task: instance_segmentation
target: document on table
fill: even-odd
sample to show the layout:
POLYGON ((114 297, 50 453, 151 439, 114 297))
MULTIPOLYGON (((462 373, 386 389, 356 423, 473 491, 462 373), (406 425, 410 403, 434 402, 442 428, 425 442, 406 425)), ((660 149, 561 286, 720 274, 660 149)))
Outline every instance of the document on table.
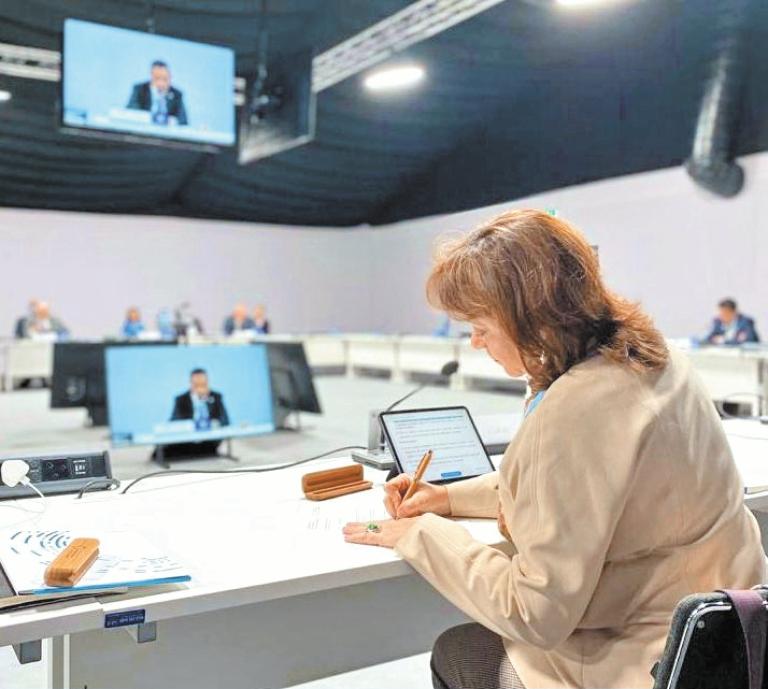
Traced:
POLYGON ((103 533, 90 531, 86 534, 74 534, 67 530, 19 530, 14 532, 6 532, 0 540, 0 562, 16 593, 44 594, 59 591, 79 592, 98 589, 176 583, 188 581, 190 577, 184 566, 173 557, 156 549, 153 545, 136 533, 112 531, 103 533), (44 579, 45 569, 76 535, 85 535, 100 539, 99 556, 76 586, 63 589, 46 586, 44 579))
POLYGON ((323 501, 300 500, 296 504, 295 523, 297 527, 316 532, 332 532, 338 534, 347 522, 366 522, 388 519, 389 517, 383 504, 383 492, 375 489, 323 501))

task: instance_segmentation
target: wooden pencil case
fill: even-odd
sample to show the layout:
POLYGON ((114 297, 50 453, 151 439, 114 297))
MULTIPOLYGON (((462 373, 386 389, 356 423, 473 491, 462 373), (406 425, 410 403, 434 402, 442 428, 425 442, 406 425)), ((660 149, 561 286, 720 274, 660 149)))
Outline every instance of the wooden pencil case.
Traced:
POLYGON ((73 587, 82 577, 98 557, 99 553, 99 540, 92 538, 76 538, 49 564, 45 571, 44 579, 46 586, 57 587, 73 587))
POLYGON ((372 488, 372 482, 363 479, 363 467, 359 463, 349 466, 305 474, 302 478, 302 489, 307 499, 318 501, 372 488))

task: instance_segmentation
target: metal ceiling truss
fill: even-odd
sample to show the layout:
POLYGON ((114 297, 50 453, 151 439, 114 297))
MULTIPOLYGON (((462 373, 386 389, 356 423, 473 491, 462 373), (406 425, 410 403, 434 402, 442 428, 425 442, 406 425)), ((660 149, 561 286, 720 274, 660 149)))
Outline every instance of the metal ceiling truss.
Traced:
MULTIPOLYGON (((419 0, 317 56, 313 60, 313 91, 320 92, 376 64, 409 47, 446 30, 504 1, 500 0, 419 0)), ((61 54, 57 51, 0 43, 0 73, 14 77, 59 82, 61 69, 61 54)), ((245 81, 241 78, 235 78, 236 105, 243 104, 245 81)))

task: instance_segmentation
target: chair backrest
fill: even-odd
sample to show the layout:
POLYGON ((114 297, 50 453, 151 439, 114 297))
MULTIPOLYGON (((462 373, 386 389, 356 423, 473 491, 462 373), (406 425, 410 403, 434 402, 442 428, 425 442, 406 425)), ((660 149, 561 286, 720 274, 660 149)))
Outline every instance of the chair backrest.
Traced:
MULTIPOLYGON (((745 635, 737 612, 728 596, 722 592, 689 595, 679 603, 674 613, 663 656, 654 669, 654 689, 750 689, 745 635)), ((768 588, 762 587, 756 590, 765 603, 768 599, 768 588)), ((768 671, 762 676, 761 689, 768 689, 768 671)), ((764 620, 760 620, 764 629, 768 622, 768 609, 764 620)), ((768 658, 764 655, 765 667, 768 667, 768 658)))

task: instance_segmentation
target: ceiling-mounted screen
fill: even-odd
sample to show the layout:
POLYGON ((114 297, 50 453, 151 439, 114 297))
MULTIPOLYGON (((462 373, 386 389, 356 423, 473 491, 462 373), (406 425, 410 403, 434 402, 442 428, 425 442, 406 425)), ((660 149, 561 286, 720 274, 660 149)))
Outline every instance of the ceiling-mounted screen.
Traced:
POLYGON ((232 49, 72 19, 67 19, 64 24, 62 79, 62 125, 69 131, 145 139, 153 142, 168 141, 229 147, 235 143, 234 73, 236 66, 232 49))
POLYGON ((248 80, 245 104, 241 110, 238 163, 245 164, 253 162, 307 143, 314 138, 316 99, 312 87, 312 53, 304 52, 284 57, 269 64, 266 79, 262 80, 257 77, 248 80))

